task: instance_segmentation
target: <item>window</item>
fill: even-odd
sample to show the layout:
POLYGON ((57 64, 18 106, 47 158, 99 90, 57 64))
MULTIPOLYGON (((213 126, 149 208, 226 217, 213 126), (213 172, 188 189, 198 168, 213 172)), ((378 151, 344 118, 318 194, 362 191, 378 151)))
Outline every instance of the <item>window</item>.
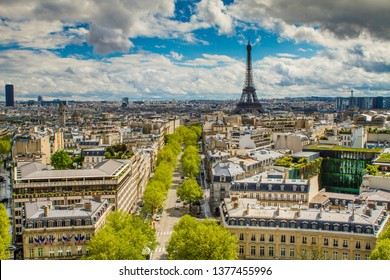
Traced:
POLYGON ((369 260, 369 255, 365 255, 365 260, 369 260))
POLYGON ((29 244, 32 244, 33 242, 33 237, 31 236, 29 236, 28 241, 29 244))
POLYGON ((349 226, 348 225, 344 225, 343 228, 343 229, 344 232, 348 232, 349 230, 349 226))
POLYGON ((272 234, 270 234, 269 238, 269 242, 274 242, 274 235, 272 234))
POLYGON ((295 254, 294 250, 295 249, 291 247, 290 250, 290 257, 294 257, 294 252, 295 254))
POLYGON ((324 260, 328 260, 328 251, 323 251, 323 258, 324 260))
POLYGON ((280 225, 282 228, 286 228, 287 224, 284 220, 283 223, 282 221, 280 225))
POLYGON ((77 246, 77 251, 78 255, 82 255, 82 246, 77 246))
POLYGON ((245 246, 241 245, 239 247, 239 253, 240 255, 244 254, 244 247, 245 246))
POLYGON ((338 224, 334 224, 333 227, 334 232, 335 231, 339 231, 339 225, 338 224))
POLYGON ((307 229, 308 227, 308 223, 307 222, 303 222, 302 225, 302 226, 303 229, 307 229))
POLYGON ((343 246, 344 248, 348 248, 348 241, 347 240, 343 240, 343 246))
POLYGON ((315 222, 311 224, 311 228, 313 229, 317 229, 317 222, 316 224, 315 222))
POLYGON ((316 237, 312 237, 311 241, 311 245, 316 245, 317 241, 316 243, 316 237))
POLYGON ((360 260, 361 258, 360 254, 355 254, 355 260, 360 260))
POLYGON ((338 239, 333 239, 333 245, 334 247, 338 247, 338 239))
POLYGON ((54 249, 51 247, 50 246, 49 253, 49 257, 54 257, 54 249))
POLYGON ((265 247, 264 246, 260 246, 260 251, 259 249, 260 255, 261 256, 265 256, 265 247))
POLYGON ((265 235, 264 234, 260 234, 260 241, 263 241, 264 243, 265 239, 265 235))
POLYGON ((355 249, 356 247, 356 249, 360 249, 361 248, 360 241, 356 241, 355 249))
POLYGON ((324 238, 324 246, 328 246, 329 245, 329 241, 328 238, 324 238))
POLYGON ((252 234, 251 239, 252 242, 255 242, 256 240, 256 235, 254 234, 252 234))
POLYGON ((250 254, 253 256, 257 255, 256 254, 256 246, 251 246, 251 249, 250 254))
POLYGON ((333 252, 333 260, 337 260, 338 258, 338 252, 333 252))
POLYGON ((367 234, 371 234, 372 232, 372 228, 370 227, 366 227, 366 232, 367 234))
POLYGON ((281 248, 280 251, 280 255, 283 257, 287 256, 286 255, 286 248, 281 248))
POLYGON ((362 230, 361 226, 357 226, 355 230, 356 233, 361 233, 362 231, 362 230))
POLYGON ((307 238, 308 237, 304 236, 302 238, 302 244, 307 244, 307 238))
POLYGON ((270 246, 269 249, 269 256, 272 257, 274 256, 274 247, 270 246))
POLYGON ((43 257, 43 248, 38 248, 38 257, 43 257))
POLYGON ((239 239, 240 241, 244 241, 244 234, 242 233, 239 234, 239 239))
POLYGON ((294 222, 290 222, 290 228, 295 228, 296 227, 296 223, 294 222))
POLYGON ((269 227, 274 227, 275 226, 275 222, 273 221, 269 221, 269 227))
POLYGON ((281 235, 281 243, 285 243, 286 241, 286 236, 285 235, 281 235))
POLYGON ((329 230, 330 228, 329 224, 324 224, 324 230, 329 230))
POLYGON ((370 250, 371 248, 371 246, 369 242, 367 242, 366 245, 366 250, 370 250))
POLYGON ((63 256, 63 251, 62 247, 58 247, 58 255, 59 257, 63 256))
POLYGON ((348 253, 343 253, 343 260, 348 260, 348 253))
POLYGON ((291 244, 295 243, 295 236, 290 236, 290 242, 291 244))
POLYGON ((261 221, 260 222, 260 226, 263 227, 265 226, 265 221, 263 220, 261 221))
POLYGON ((29 256, 30 258, 34 258, 34 249, 32 248, 30 249, 29 250, 29 256))

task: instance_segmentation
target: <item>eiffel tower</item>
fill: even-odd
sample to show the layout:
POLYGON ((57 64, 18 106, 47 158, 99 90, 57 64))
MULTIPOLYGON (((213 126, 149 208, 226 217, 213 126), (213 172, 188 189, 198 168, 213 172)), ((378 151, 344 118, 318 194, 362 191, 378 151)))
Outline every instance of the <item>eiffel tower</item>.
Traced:
POLYGON ((245 82, 241 97, 234 111, 235 113, 242 114, 250 113, 255 114, 264 113, 264 110, 262 106, 257 97, 256 92, 253 81, 252 65, 251 58, 251 51, 252 47, 248 40, 247 51, 247 60, 246 65, 245 82))

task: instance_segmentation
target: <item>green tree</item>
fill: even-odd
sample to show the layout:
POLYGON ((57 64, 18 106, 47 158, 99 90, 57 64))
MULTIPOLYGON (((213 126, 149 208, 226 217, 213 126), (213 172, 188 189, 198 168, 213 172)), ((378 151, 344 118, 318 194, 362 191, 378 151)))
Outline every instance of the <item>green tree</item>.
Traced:
POLYGON ((207 219, 201 222, 188 215, 186 215, 181 218, 179 222, 175 224, 173 232, 167 244, 168 259, 173 260, 236 260, 238 248, 237 237, 221 226, 215 221, 207 219))
POLYGON ((141 260, 146 258, 142 253, 145 248, 147 247, 152 250, 156 249, 157 243, 155 234, 155 230, 153 229, 138 216, 133 216, 127 213, 120 211, 111 212, 107 217, 105 226, 97 232, 88 244, 88 248, 90 253, 86 258, 92 260, 141 260))
POLYGON ((390 225, 389 223, 379 236, 375 247, 370 256, 370 260, 390 260, 390 225))
POLYGON ((390 239, 385 239, 378 241, 375 248, 371 253, 370 258, 370 260, 390 260, 390 239))
POLYGON ((10 222, 7 214, 6 209, 3 203, 1 203, 0 206, 0 258, 1 260, 5 260, 9 258, 9 253, 8 248, 10 247, 11 237, 9 230, 10 224, 10 222))
POLYGON ((374 176, 379 174, 379 167, 380 166, 376 165, 367 164, 366 167, 366 169, 365 169, 369 175, 374 175, 374 176))
POLYGON ((180 199, 189 203, 191 209, 191 204, 196 201, 202 199, 202 193, 203 195, 202 189, 198 184, 194 178, 190 177, 191 178, 186 179, 179 187, 177 190, 177 194, 180 199))
POLYGON ((164 161, 173 167, 176 165, 177 161, 177 156, 174 152, 173 149, 168 146, 166 146, 158 153, 157 158, 157 165, 164 161))
POLYGON ((51 158, 51 165, 56 169, 64 169, 71 168, 72 164, 72 160, 66 151, 62 150, 59 150, 53 154, 51 158))
POLYGON ((10 135, 6 135, 0 139, 0 154, 7 154, 11 152, 11 140, 12 136, 10 135))
POLYGON ((183 157, 182 160, 182 170, 184 175, 188 177, 192 177, 200 173, 200 166, 196 159, 189 157, 183 157))
POLYGON ((144 201, 144 205, 143 209, 146 213, 150 213, 154 214, 157 210, 163 208, 164 200, 166 199, 167 193, 167 192, 163 183, 159 181, 155 180, 154 181, 150 181, 145 190, 143 199, 144 201))

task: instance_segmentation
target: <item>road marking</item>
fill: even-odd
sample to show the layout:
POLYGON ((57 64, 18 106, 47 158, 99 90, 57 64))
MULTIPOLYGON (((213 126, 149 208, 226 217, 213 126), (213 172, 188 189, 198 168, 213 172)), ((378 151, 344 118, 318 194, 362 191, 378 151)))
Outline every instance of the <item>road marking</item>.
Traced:
POLYGON ((158 236, 162 236, 171 235, 173 231, 172 230, 170 231, 159 231, 155 234, 158 236))
POLYGON ((166 252, 166 248, 164 247, 158 246, 155 250, 154 252, 159 253, 165 253, 166 252))

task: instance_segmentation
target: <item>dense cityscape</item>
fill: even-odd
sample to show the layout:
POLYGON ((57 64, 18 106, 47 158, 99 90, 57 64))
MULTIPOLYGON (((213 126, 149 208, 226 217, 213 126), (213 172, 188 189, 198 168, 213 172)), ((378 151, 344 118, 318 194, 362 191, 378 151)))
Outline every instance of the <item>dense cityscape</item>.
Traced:
POLYGON ((319 97, 268 99, 258 99, 253 79, 250 42, 248 43, 244 86, 240 100, 220 101, 201 100, 183 101, 129 101, 128 97, 116 102, 83 102, 59 100, 47 101, 40 96, 35 100, 17 102, 17 92, 11 84, 5 85, 5 103, 1 110, 1 149, 3 163, 1 171, 1 199, 11 224, 11 238, 6 238, 2 254, 11 259, 185 259, 350 260, 387 259, 389 250, 387 246, 389 231, 390 177, 388 171, 390 152, 390 103, 387 97, 356 98, 352 93, 346 98, 319 97), (125 247, 122 238, 133 240, 130 247, 125 247))
POLYGON ((68 0, 0 1, 0 242, 1 278, 34 279, 46 274, 62 279, 95 278, 121 279, 125 276, 140 279, 239 279, 312 277, 325 267, 339 277, 379 278, 386 274, 384 260, 390 260, 390 73, 390 4, 384 0, 317 0, 142 0, 72 1, 68 0))

